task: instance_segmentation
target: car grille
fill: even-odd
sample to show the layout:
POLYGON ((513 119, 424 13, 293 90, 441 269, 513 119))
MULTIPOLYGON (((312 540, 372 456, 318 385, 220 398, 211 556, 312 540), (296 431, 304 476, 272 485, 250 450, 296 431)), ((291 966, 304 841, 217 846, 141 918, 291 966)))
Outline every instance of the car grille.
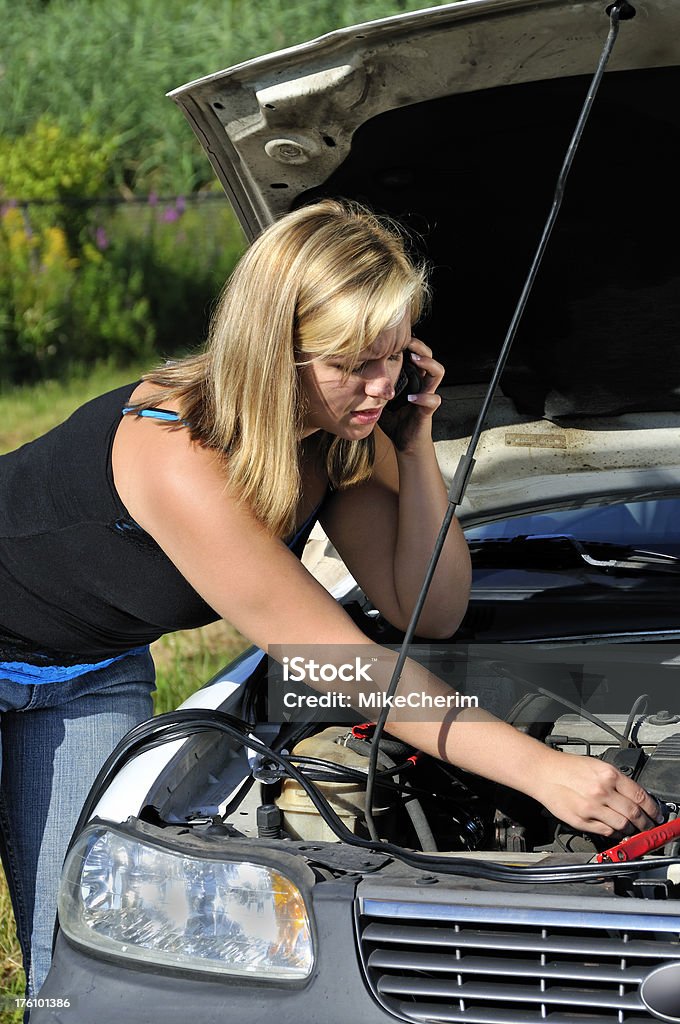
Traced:
POLYGON ((673 916, 555 911, 518 907, 458 906, 363 899, 358 920, 361 957, 370 989, 382 1006, 405 1021, 464 1021, 468 1024, 526 1024, 546 1020, 554 1024, 603 1024, 610 1021, 632 1024, 659 1020, 647 1010, 640 995, 640 984, 651 971, 671 961, 680 962, 680 919, 673 916))

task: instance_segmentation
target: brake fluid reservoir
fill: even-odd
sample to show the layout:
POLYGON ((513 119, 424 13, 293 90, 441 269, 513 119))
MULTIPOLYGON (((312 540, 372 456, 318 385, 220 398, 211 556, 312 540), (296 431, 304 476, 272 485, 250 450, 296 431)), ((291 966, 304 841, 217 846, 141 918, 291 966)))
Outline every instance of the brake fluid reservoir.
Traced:
MULTIPOLYGON (((283 781, 281 794, 275 801, 283 815, 283 827, 293 838, 324 841, 339 841, 337 837, 321 816, 305 792, 295 780, 288 778, 283 781)), ((336 741, 347 734, 348 726, 332 726, 313 736, 303 740, 294 747, 293 754, 306 757, 317 758, 360 771, 366 776, 369 759, 336 741)), ((365 778, 340 782, 314 782, 352 834, 365 834, 364 822, 365 802, 365 778)), ((379 830, 384 835, 389 823, 384 819, 391 809, 390 803, 386 798, 386 790, 376 784, 373 817, 383 817, 383 829, 379 830)), ((309 765, 300 765, 301 768, 311 769, 309 765)))

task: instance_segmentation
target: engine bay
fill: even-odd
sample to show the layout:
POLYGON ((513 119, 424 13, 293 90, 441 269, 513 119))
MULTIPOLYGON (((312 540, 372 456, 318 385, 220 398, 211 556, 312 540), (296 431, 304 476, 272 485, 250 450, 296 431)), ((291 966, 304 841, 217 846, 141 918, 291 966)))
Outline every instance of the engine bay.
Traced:
MULTIPOLYGON (((261 650, 250 648, 174 713, 146 723, 134 743, 167 749, 133 816, 145 824, 196 836, 207 833, 231 848, 245 844, 303 855, 309 861, 332 863, 334 872, 354 874, 378 857, 380 872, 407 867, 463 877, 524 887, 541 881, 577 892, 582 882, 607 895, 670 900, 680 899, 680 710, 674 697, 680 653, 676 634, 634 634, 513 643, 434 642, 427 649, 431 670, 455 692, 479 694, 479 706, 543 744, 573 757, 586 756, 610 763, 658 800, 665 823, 633 837, 617 833, 604 837, 574 830, 530 797, 421 752, 385 732, 380 735, 372 801, 375 838, 366 819, 366 793, 375 725, 351 711, 343 721, 334 709, 322 720, 280 718, 271 700, 268 660, 261 650), (179 746, 168 742, 182 736, 179 746)), ((350 601, 345 607, 377 643, 397 648, 401 637, 384 629, 379 617, 350 601)), ((105 777, 82 814, 123 821, 107 796, 105 777)), ((127 780, 119 759, 108 769, 113 791, 124 792, 127 780)), ((417 638, 408 655, 418 660, 425 646, 417 638)))
MULTIPOLYGON (((634 860, 643 855, 633 846, 626 852, 627 837, 620 834, 603 837, 575 831, 529 797, 428 756, 384 733, 380 740, 372 816, 382 841, 425 853, 501 858, 505 855, 529 862, 538 856, 554 863, 576 860, 580 863, 634 860)), ((567 698, 543 687, 523 693, 519 676, 496 679, 495 706, 515 700, 502 717, 555 750, 602 759, 642 785, 659 802, 664 813, 666 832, 647 840, 641 832, 646 860, 680 856, 680 713, 663 705, 663 693, 638 694, 626 714, 571 710, 567 698)), ((317 787, 350 832, 361 840, 368 839, 365 811, 367 772, 375 723, 369 723, 284 727, 278 749, 317 787)), ((338 838, 301 784, 263 756, 253 767, 254 786, 245 786, 224 819, 243 838, 337 844, 338 838)), ((649 898, 679 898, 680 875, 670 870, 649 881, 648 875, 620 880, 616 887, 617 894, 649 898)))
MULTIPOLYGON (((382 838, 424 851, 492 850, 518 852, 599 852, 610 840, 572 831, 529 798, 420 753, 400 741, 385 737, 381 740, 375 811, 381 824, 382 838)), ((669 820, 678 816, 674 806, 680 802, 680 717, 664 709, 641 717, 632 746, 613 746, 610 734, 575 714, 560 715, 543 740, 554 749, 601 758, 638 782, 666 808, 669 820)), ((289 755, 320 788, 338 815, 356 835, 365 836, 365 781, 374 723, 365 723, 352 727, 331 725, 295 743, 289 755)), ((256 815, 257 834, 261 837, 335 841, 335 836, 324 822, 307 795, 291 778, 280 778, 284 773, 258 768, 262 792, 256 815)), ((619 732, 624 727, 624 716, 613 715, 602 721, 619 732)), ((678 840, 665 855, 676 856, 680 851, 678 840)), ((248 834, 247 823, 241 821, 237 823, 248 834)))

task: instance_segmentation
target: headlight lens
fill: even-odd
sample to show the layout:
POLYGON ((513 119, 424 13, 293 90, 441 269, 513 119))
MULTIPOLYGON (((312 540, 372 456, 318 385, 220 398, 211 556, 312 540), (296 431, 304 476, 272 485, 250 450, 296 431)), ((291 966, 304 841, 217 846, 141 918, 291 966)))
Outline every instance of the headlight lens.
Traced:
POLYGON ((275 870, 263 864, 208 859, 158 847, 105 827, 95 826, 84 831, 72 849, 65 865, 59 897, 60 924, 67 936, 97 951, 112 953, 135 960, 205 972, 275 979, 303 979, 309 976, 314 962, 309 920, 301 892, 295 884, 275 870))

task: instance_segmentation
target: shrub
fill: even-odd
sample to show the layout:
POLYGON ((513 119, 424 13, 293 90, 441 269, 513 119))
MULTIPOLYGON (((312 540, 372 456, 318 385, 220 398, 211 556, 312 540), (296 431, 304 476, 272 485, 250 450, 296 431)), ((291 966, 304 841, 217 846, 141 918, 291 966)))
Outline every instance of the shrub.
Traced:
POLYGON ((12 141, 0 138, 0 385, 63 375, 77 365, 86 365, 103 358, 119 363, 156 357, 156 341, 164 355, 196 346, 204 339, 209 307, 244 245, 241 230, 226 201, 202 201, 193 209, 181 195, 167 205, 151 195, 147 206, 103 198, 111 188, 108 167, 114 141, 96 138, 87 129, 70 136, 64 128, 43 118, 24 135, 12 141))
POLYGON ((204 341, 211 308, 222 286, 243 250, 245 241, 240 227, 225 198, 188 202, 181 196, 171 203, 157 203, 153 196, 148 207, 122 206, 109 221, 109 227, 104 233, 109 244, 105 255, 122 269, 128 267, 141 275, 156 331, 157 345, 164 355, 192 348, 204 341))
POLYGON ((86 365, 105 358, 122 365, 132 360, 150 360, 193 348, 205 338, 209 309, 245 245, 241 230, 226 202, 199 202, 194 209, 180 196, 172 204, 124 205, 117 209, 93 207, 74 253, 65 230, 59 223, 46 223, 47 208, 39 208, 41 227, 34 224, 33 207, 0 206, 0 385, 65 375, 76 365, 86 365))
POLYGON ((89 208, 81 201, 105 194, 110 184, 110 161, 116 142, 112 139, 100 138, 85 130, 74 135, 68 134, 60 125, 41 118, 28 132, 16 138, 0 137, 0 200, 32 200, 31 219, 33 227, 40 229, 50 226, 60 227, 65 233, 71 252, 77 253, 89 218, 89 208), (40 202, 48 202, 47 206, 41 207, 40 202))
POLYGON ((155 334, 140 272, 109 264, 93 246, 83 246, 80 257, 73 257, 64 228, 53 224, 35 230, 19 208, 10 206, 0 212, 0 382, 10 383, 57 375, 77 363, 87 363, 110 356, 119 362, 152 355, 155 334))

